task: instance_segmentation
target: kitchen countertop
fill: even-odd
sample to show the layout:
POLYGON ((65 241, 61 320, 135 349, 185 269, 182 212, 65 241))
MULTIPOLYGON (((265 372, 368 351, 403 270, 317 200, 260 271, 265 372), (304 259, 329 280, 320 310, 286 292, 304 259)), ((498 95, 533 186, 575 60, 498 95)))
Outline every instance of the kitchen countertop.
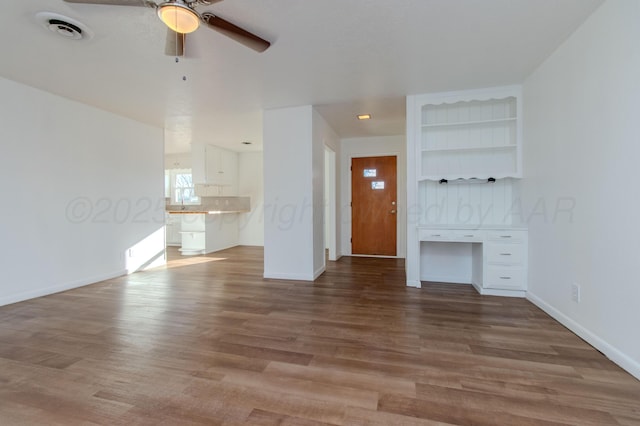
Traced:
POLYGON ((245 213, 249 211, 247 210, 240 210, 222 211, 218 211, 214 210, 210 211, 204 211, 184 210, 167 210, 166 212, 169 214, 224 214, 228 214, 245 213))
POLYGON ((185 214, 189 215, 200 214, 214 215, 221 214, 233 214, 250 212, 250 197, 246 196, 222 196, 220 197, 201 197, 201 203, 197 204, 171 204, 168 199, 164 210, 169 214, 185 214))

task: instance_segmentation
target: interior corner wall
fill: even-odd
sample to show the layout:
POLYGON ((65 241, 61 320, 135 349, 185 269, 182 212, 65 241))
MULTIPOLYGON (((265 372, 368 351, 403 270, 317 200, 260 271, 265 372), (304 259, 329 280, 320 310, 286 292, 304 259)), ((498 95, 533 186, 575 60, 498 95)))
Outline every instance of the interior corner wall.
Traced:
POLYGON ((314 204, 316 197, 314 191, 315 173, 319 173, 322 181, 323 170, 315 170, 313 138, 313 106, 296 107, 265 110, 263 119, 264 191, 264 278, 270 278, 314 281, 314 241, 315 235, 314 204))
POLYGON ((374 156, 397 155, 397 211, 397 256, 403 259, 406 255, 407 219, 407 174, 406 135, 397 136, 350 138, 341 140, 340 161, 340 176, 342 189, 340 205, 341 231, 340 236, 342 255, 351 255, 351 209, 350 205, 351 199, 351 174, 350 167, 352 158, 374 156))
POLYGON ((164 262, 164 252, 163 129, 156 128, 11 81, 0 77, 0 124, 3 134, 0 180, 5 183, 2 201, 0 264, 3 276, 0 286, 0 305, 7 304, 77 287, 120 275, 146 266, 164 262))
POLYGON ((524 177, 521 190, 523 198, 521 219, 529 227, 529 281, 528 298, 636 377, 640 379, 640 343, 637 327, 640 322, 638 272, 640 241, 638 184, 636 178, 640 153, 638 113, 640 109, 640 48, 640 3, 636 0, 608 0, 526 80, 524 86, 524 177), (572 287, 575 283, 581 289, 579 302, 572 300, 572 287))
POLYGON ((263 152, 244 152, 238 154, 238 158, 239 196, 250 196, 250 203, 251 211, 247 213, 243 213, 239 214, 239 244, 250 246, 264 246, 264 194, 263 171, 263 152))

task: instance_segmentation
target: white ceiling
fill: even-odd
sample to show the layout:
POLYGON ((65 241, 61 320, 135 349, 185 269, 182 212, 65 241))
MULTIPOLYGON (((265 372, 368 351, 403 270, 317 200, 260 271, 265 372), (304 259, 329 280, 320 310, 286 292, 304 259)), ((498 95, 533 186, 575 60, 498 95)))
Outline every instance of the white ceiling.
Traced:
POLYGON ((215 144, 239 151, 262 149, 262 109, 314 104, 341 137, 404 134, 404 96, 410 94, 521 83, 603 0, 229 0, 197 10, 212 12, 273 42, 266 52, 259 54, 205 27, 187 37, 186 57, 178 62, 164 54, 165 28, 151 8, 72 4, 57 0, 4 1, 0 22, 0 75, 42 89, 166 129, 166 152, 189 152, 191 140, 215 144), (95 34, 90 40, 77 41, 64 39, 38 25, 34 14, 41 11, 57 12, 82 22, 95 34), (357 122, 355 115, 362 112, 374 115, 370 122, 357 122), (250 147, 240 144, 246 140, 254 142, 250 147))

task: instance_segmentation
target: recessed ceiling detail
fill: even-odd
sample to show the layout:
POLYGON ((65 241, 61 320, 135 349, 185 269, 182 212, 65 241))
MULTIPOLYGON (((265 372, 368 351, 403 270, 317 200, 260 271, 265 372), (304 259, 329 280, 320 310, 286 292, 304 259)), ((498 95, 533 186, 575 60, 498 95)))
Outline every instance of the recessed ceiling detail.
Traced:
POLYGON ((89 30, 87 26, 78 21, 66 16, 51 12, 40 12, 36 14, 36 21, 43 27, 64 38, 75 40, 85 40, 93 37, 93 32, 89 30))

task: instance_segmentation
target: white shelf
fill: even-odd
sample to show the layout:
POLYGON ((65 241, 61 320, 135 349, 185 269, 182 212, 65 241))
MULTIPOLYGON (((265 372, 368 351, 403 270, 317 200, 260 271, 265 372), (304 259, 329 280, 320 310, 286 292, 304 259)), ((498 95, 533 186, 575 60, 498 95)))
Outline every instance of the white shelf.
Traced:
POLYGON ((511 144, 509 145, 486 146, 480 147, 467 147, 445 148, 434 148, 422 149, 421 152, 428 152, 432 153, 443 152, 480 151, 492 150, 511 149, 516 149, 518 146, 511 144))
POLYGON ((488 174, 476 174, 472 175, 458 174, 452 174, 430 175, 419 176, 417 179, 418 182, 427 181, 434 181, 439 182, 442 178, 450 181, 465 180, 470 182, 462 182, 465 183, 480 184, 475 180, 479 181, 486 180, 490 178, 498 179, 513 178, 518 178, 522 177, 513 173, 494 173, 488 174))
POLYGON ((416 96, 415 101, 416 117, 419 121, 416 128, 417 175, 427 176, 432 180, 480 177, 521 177, 521 93, 519 88, 513 87, 489 89, 481 93, 473 91, 448 94, 416 96), (472 98, 477 94, 479 99, 472 98))
POLYGON ((496 119, 486 120, 470 121, 464 122, 442 123, 424 124, 422 128, 447 127, 462 126, 475 125, 479 125, 497 123, 515 122, 518 119, 515 117, 509 117, 507 118, 496 119))

